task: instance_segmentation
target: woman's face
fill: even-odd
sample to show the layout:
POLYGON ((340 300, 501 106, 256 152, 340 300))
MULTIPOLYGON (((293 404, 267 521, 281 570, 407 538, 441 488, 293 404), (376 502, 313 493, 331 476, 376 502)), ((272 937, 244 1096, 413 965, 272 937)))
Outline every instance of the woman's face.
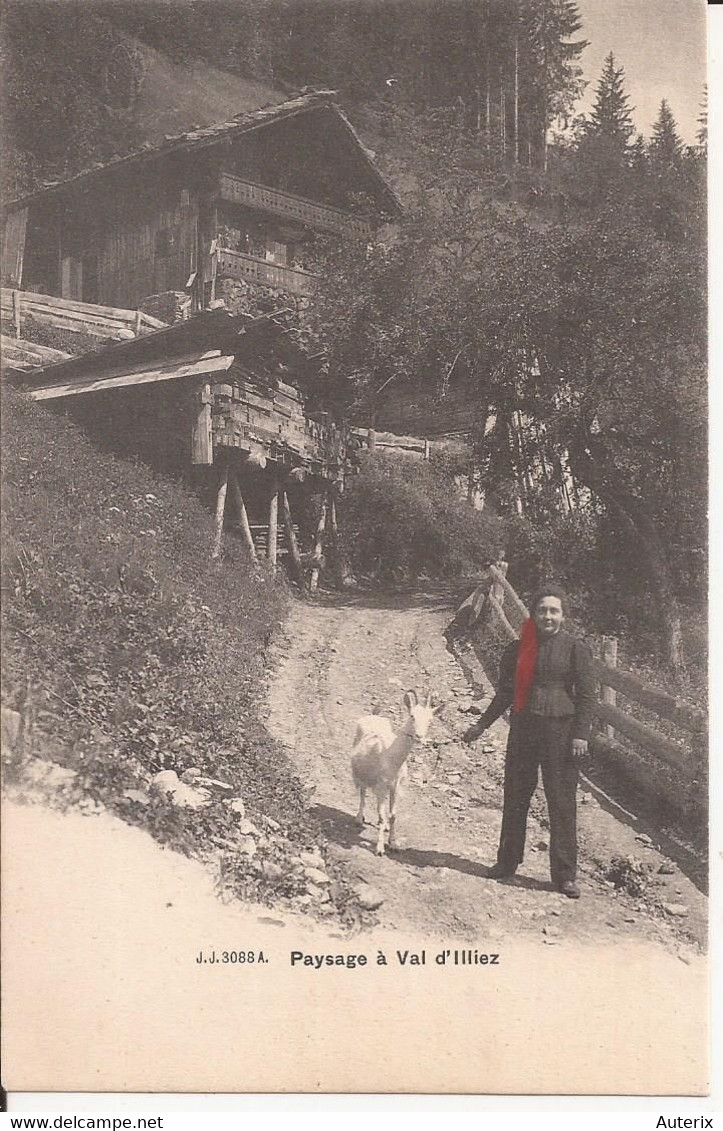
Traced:
POLYGON ((558 633, 564 619, 561 598, 550 596, 544 596, 535 607, 533 618, 538 630, 542 636, 548 637, 558 633))

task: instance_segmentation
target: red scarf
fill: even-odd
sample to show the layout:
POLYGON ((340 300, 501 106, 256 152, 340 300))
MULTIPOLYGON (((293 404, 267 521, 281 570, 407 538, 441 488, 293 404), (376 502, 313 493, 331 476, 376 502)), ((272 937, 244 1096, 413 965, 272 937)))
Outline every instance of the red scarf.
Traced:
POLYGON ((520 713, 526 705, 534 678, 538 649, 538 641, 536 625, 532 619, 527 619, 523 624, 519 643, 514 681, 514 713, 520 713))

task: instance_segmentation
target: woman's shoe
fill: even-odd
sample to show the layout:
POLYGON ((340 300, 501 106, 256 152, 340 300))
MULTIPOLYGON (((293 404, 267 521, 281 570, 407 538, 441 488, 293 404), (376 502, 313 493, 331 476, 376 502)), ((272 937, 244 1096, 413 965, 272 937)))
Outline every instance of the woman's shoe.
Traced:
POLYGON ((567 897, 571 899, 580 899, 580 888, 574 881, 564 881, 559 886, 559 891, 567 897))
POLYGON ((494 879, 508 878, 514 876, 516 872, 516 866, 505 865, 498 862, 487 870, 486 877, 494 879))

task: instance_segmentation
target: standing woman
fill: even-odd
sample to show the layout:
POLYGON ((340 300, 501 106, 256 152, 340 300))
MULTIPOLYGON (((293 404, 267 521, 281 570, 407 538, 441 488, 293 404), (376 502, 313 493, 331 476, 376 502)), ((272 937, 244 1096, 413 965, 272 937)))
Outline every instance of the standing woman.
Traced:
POLYGON ((471 742, 512 706, 505 768, 503 821, 496 865, 487 873, 493 878, 512 876, 523 859, 527 816, 541 766, 550 824, 550 871, 554 887, 570 898, 579 899, 580 891, 576 881, 577 862, 576 799, 579 760, 586 755, 596 696, 591 652, 583 641, 570 635, 562 628, 567 612, 567 598, 562 588, 550 583, 538 591, 531 604, 531 618, 524 623, 520 640, 508 645, 502 657, 498 690, 479 720, 464 733, 462 741, 471 742))

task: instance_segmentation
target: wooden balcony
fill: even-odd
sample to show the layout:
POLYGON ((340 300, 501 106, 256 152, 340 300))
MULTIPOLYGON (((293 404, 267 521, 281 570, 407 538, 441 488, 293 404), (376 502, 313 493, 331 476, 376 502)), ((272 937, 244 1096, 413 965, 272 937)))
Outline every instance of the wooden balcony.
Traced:
POLYGON ((284 217, 316 230, 330 231, 339 234, 350 234, 362 240, 368 239, 373 231, 369 222, 335 207, 320 204, 292 194, 248 181, 227 173, 221 175, 220 195, 222 200, 249 207, 284 217))
POLYGON ((245 281, 254 284, 284 291, 289 293, 308 296, 315 292, 316 276, 300 269, 283 266, 229 248, 219 247, 217 251, 217 275, 245 281))

